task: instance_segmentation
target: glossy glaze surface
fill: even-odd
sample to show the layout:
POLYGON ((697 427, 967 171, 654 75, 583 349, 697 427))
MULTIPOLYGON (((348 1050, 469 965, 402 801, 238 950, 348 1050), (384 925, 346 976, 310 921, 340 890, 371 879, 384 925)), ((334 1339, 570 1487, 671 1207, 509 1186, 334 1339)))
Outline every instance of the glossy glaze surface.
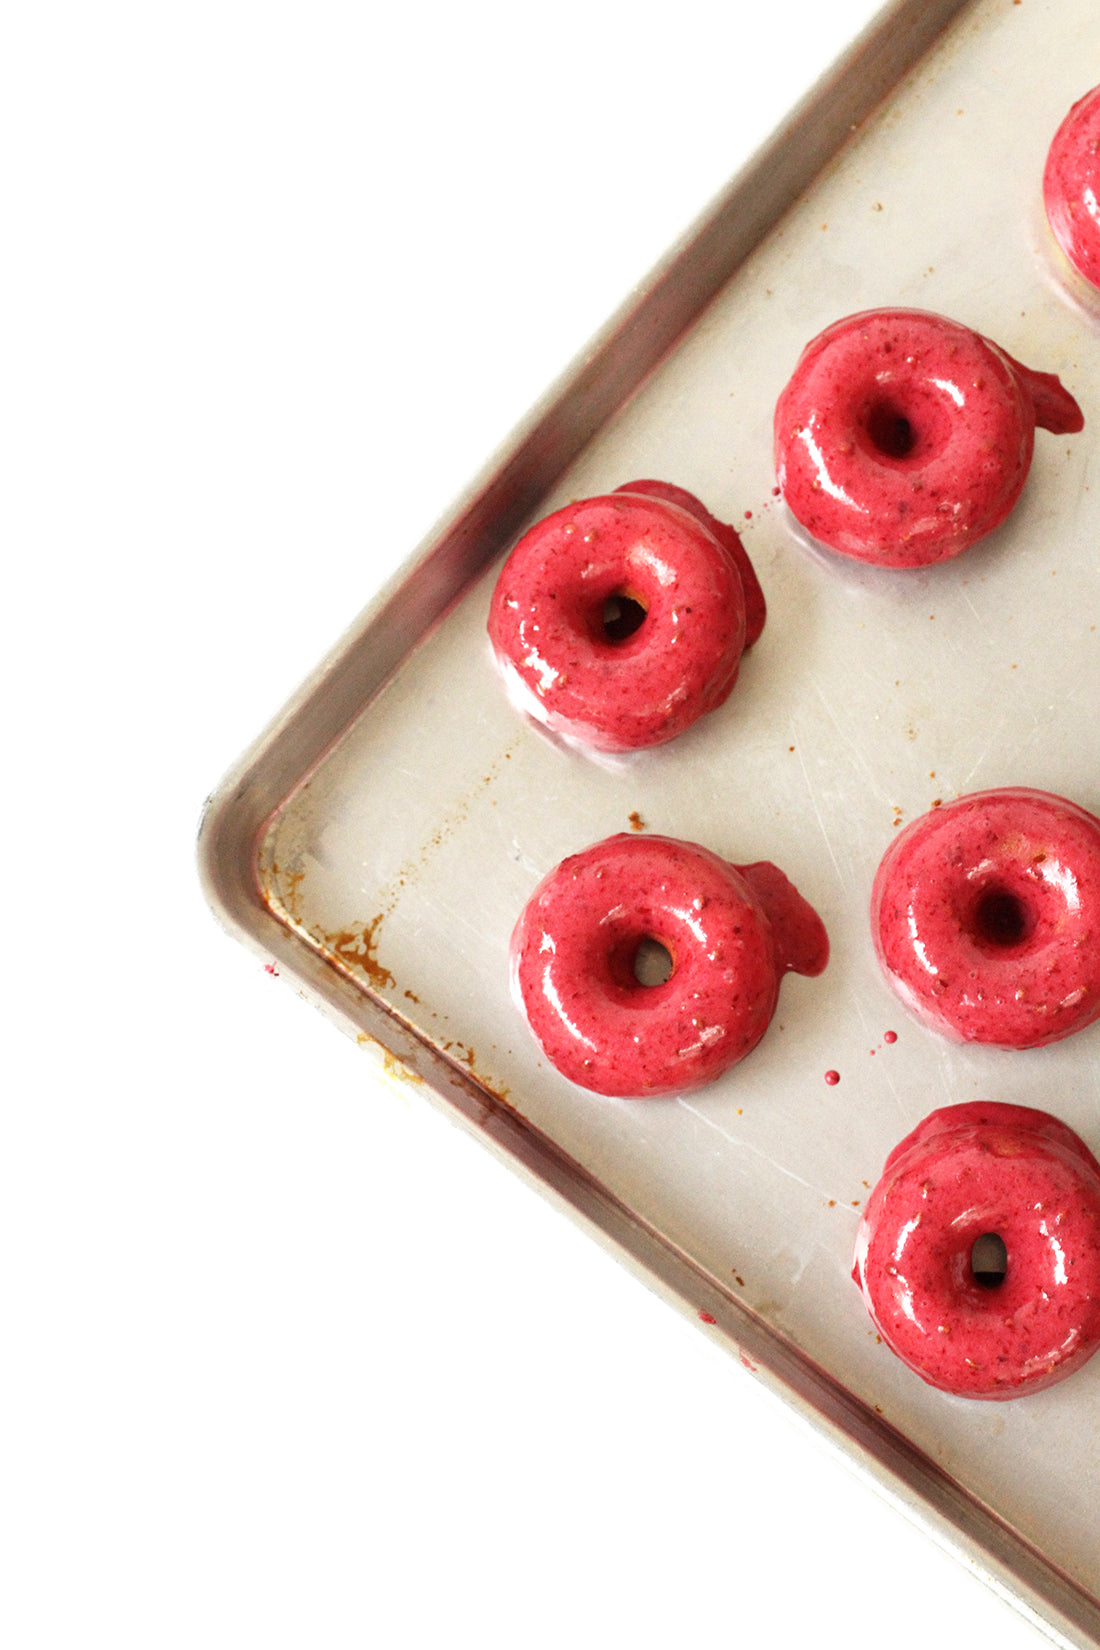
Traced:
POLYGON ((716 521, 692 495, 663 483, 644 480, 605 496, 580 501, 543 519, 520 540, 503 567, 491 603, 488 634, 511 691, 522 708, 553 732, 600 751, 627 751, 666 743, 727 698, 736 680, 742 652, 760 633, 764 616, 763 598, 735 530, 716 521), (622 639, 613 639, 604 622, 610 606, 624 599, 645 610, 638 628, 622 639))
POLYGON ((754 1049, 774 1013, 781 975, 790 969, 813 976, 826 966, 829 946, 822 921, 777 868, 767 863, 736 868, 700 846, 664 837, 641 837, 624 832, 563 861, 535 890, 513 933, 511 952, 513 991, 534 1035, 552 1064, 573 1083, 602 1094, 629 1097, 685 1092, 709 1081, 754 1049), (634 975, 635 957, 646 939, 666 949, 673 969, 664 984, 642 985, 634 975))
POLYGON ((1049 150, 1043 180, 1044 205, 1053 234, 1076 271, 1095 287, 1100 288, 1100 86, 1075 103, 1059 128, 1049 150))
POLYGON ((785 501, 801 525, 821 543, 854 559, 902 569, 953 558, 1000 524, 1014 506, 1029 472, 1036 424, 1063 433, 1082 428, 1081 411, 1054 375, 1032 372, 986 338, 953 321, 921 310, 868 310, 832 324, 806 347, 775 408, 774 435, 777 475, 785 501))
POLYGON ((876 950, 888 979, 907 1006, 937 1030, 961 1040, 1023 1050, 1056 1041, 1087 1026, 1100 1015, 1100 820, 1066 799, 1026 788, 1006 788, 967 795, 914 821, 894 841, 880 863, 872 892, 871 923, 876 950))
POLYGON ((1092 1355, 1100 1341, 1100 1165, 1077 1135, 1051 1115, 1031 1108, 978 1102, 933 1111, 892 1153, 859 1221, 853 1275, 885 1343, 931 1386, 974 1399, 1006 1399, 1037 1391, 1069 1376, 1092 1355), (1001 1281, 981 1283, 972 1263, 973 1245, 991 1233, 1004 1243, 1005 1265, 1001 1281))

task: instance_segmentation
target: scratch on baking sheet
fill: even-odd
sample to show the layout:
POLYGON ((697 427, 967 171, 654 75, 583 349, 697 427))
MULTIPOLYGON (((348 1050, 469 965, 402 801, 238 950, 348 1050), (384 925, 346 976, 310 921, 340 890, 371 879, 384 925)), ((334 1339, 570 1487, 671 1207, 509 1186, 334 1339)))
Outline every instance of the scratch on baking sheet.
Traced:
POLYGON ((962 599, 980 624, 984 623, 980 614, 964 585, 960 587, 960 592, 962 599))
POLYGON ((806 787, 820 830, 836 872, 838 880, 843 884, 845 880, 844 875, 829 837, 821 811, 818 804, 800 747, 796 752, 803 775, 806 787))
POLYGON ((962 795, 966 792, 973 777, 982 765, 989 751, 993 746, 1004 724, 1004 719, 1002 716, 995 727, 984 741, 971 767, 963 777, 957 788, 957 794, 962 795))
POLYGON ((1091 715, 1094 699, 1092 686, 1084 676, 1078 676, 1075 684, 1066 688, 1060 695, 1060 712, 1064 720, 1066 715, 1082 698, 1087 706, 1087 714, 1091 715))
POLYGON ((954 1051, 952 1046, 942 1046, 937 1050, 938 1058, 938 1067, 940 1075, 937 1083, 938 1093, 945 1095, 953 1095, 953 1089, 958 1087, 958 1069, 956 1061, 953 1057, 954 1051))
POLYGON ((879 777, 869 764, 865 755, 856 742, 846 733, 828 702, 819 684, 815 684, 815 692, 826 715, 832 723, 840 740, 847 746, 865 775, 872 793, 882 798, 884 794, 879 777))
POLYGON ((779 1163, 766 1152, 743 1138, 738 1138, 730 1134, 714 1121, 682 1098, 678 1098, 677 1104, 683 1109, 720 1135, 730 1144, 740 1149, 747 1150, 762 1158, 781 1174, 793 1180, 808 1190, 823 1198, 828 1195, 779 1163))
POLYGON ((964 665, 973 665, 973 648, 966 638, 955 635, 951 630, 947 630, 943 638, 946 642, 948 647, 964 665))

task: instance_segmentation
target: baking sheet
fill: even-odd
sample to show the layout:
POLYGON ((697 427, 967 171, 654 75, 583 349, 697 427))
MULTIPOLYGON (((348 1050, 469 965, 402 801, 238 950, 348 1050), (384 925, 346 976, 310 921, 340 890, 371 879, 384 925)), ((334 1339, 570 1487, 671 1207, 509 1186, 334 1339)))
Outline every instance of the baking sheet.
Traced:
POLYGON ((399 668, 288 800, 268 773, 275 807, 259 848, 260 880, 271 910, 310 947, 309 979, 324 996, 324 973, 386 1005, 394 1041, 425 1040, 667 1247, 916 1447, 1095 1601, 1100 1570, 1093 1506, 1100 1477, 1100 1360, 1052 1391, 1008 1405, 976 1405, 928 1390, 879 1344, 848 1274, 858 1210, 888 1151, 931 1107, 978 1097, 1049 1106, 1098 1147, 1100 1026, 1056 1047, 1022 1054, 954 1047, 911 1021, 878 975, 865 914, 873 872, 895 829, 941 798, 992 785, 1028 784, 1063 793, 1100 812, 1097 506, 1093 430, 1099 413, 1096 316, 1067 288, 1042 221, 1038 187, 1047 144, 1069 104, 1100 77, 1088 4, 974 4, 767 238, 637 396, 530 513, 653 474, 687 487, 740 528, 769 598, 769 624, 727 705, 669 747, 609 765, 564 752, 515 716, 490 660, 483 629, 495 566, 418 646, 390 641, 399 668), (706 1090, 676 1102, 617 1102, 576 1091, 543 1063, 508 997, 507 943, 515 918, 537 881, 563 856, 633 821, 701 842, 736 862, 774 859, 822 913, 833 945, 829 970, 816 982, 787 976, 771 1032, 749 1061, 706 1090), (806 340, 841 314, 884 303, 931 307, 984 331, 1030 365, 1061 374, 1086 411, 1083 437, 1038 436, 1030 484, 1007 526, 953 564, 904 576, 845 563, 806 544, 772 491, 771 409, 806 340))

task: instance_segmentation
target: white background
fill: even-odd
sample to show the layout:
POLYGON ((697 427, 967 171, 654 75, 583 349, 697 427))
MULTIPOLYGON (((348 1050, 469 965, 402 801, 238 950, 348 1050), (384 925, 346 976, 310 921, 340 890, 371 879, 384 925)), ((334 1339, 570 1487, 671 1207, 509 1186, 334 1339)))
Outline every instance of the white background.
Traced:
POLYGON ((5 558, 7 1071, 0 1121, 0 1631, 5 1646, 383 1647, 830 1644, 883 1633, 894 1650, 988 1644, 1034 1650, 1041 1638, 828 1457, 742 1370, 424 1103, 376 1083, 367 1059, 215 928, 197 890, 192 844, 203 797, 559 370, 872 12, 871 0, 557 4, 533 10, 485 0, 396 11, 338 2, 65 5, 39 0, 0 40, 2 500, 5 558))

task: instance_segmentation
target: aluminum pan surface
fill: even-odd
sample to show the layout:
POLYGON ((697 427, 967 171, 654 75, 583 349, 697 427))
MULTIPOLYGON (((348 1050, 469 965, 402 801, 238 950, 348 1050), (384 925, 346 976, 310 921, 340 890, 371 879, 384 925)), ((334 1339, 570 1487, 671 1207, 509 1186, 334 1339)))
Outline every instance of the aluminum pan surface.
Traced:
POLYGON ((1055 1048, 1022 1055, 953 1048, 910 1022, 880 980, 871 955, 864 910, 874 868, 896 825, 942 797, 996 783, 1043 785, 1100 810, 1095 714, 1100 675, 1092 449, 1097 323, 1060 293, 1037 199, 1045 146, 1068 105, 1099 77, 1085 5, 977 5, 762 246, 635 401, 591 446, 538 511, 641 475, 662 475, 692 489, 742 528, 770 601, 769 626, 728 705, 670 748, 609 768, 560 751, 515 718, 488 659, 483 623, 492 578, 484 579, 412 656, 276 820, 263 850, 267 889, 294 927, 546 1134, 626 1206, 889 1421, 1094 1595, 1100 1578, 1091 1514, 1100 1465, 1100 1366, 1020 1404, 977 1406, 928 1391, 879 1347, 847 1274, 858 1207, 891 1145, 934 1105, 978 1096, 1051 1106, 1096 1146, 1098 1028, 1055 1048), (786 980, 775 1026, 749 1062, 688 1102, 629 1103, 582 1095, 542 1066, 507 996, 506 950, 512 922, 537 879, 564 854, 628 823, 636 812, 650 829, 697 839, 736 860, 774 858, 823 912, 834 948, 823 980, 786 980), (1007 527, 956 564, 903 578, 841 564, 801 546, 771 492, 770 409, 804 341, 838 314, 884 302, 936 308, 987 332, 1033 366, 1061 372, 1086 409, 1085 438, 1039 437, 1029 489, 1007 527))

